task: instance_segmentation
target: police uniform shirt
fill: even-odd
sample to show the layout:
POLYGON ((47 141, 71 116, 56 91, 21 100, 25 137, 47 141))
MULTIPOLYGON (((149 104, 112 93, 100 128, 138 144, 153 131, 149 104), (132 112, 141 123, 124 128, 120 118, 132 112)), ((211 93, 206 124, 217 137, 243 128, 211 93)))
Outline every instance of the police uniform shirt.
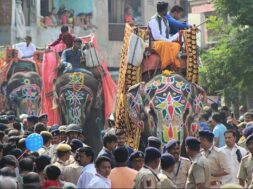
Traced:
POLYGON ((62 176, 62 180, 73 183, 73 184, 77 185, 77 182, 82 172, 83 168, 83 166, 81 166, 76 162, 73 163, 67 166, 63 169, 62 176))
POLYGON ((66 162, 63 161, 59 159, 57 159, 57 160, 53 165, 57 166, 61 171, 62 174, 64 168, 66 167, 64 166, 67 166, 66 162))
POLYGON ((211 173, 209 163, 207 159, 200 153, 193 158, 192 159, 192 163, 190 168, 188 172, 187 182, 186 183, 186 187, 184 188, 191 189, 195 189, 196 185, 200 183, 204 183, 206 188, 209 188, 210 186, 210 181, 211 173))
POLYGON ((176 184, 173 182, 172 178, 171 178, 169 173, 163 170, 161 170, 161 171, 158 175, 158 177, 160 180, 159 188, 166 188, 173 189, 177 188, 176 184))
POLYGON ((237 177, 239 178, 237 179, 241 179, 246 181, 248 187, 250 185, 252 180, 253 166, 253 159, 252 154, 249 154, 247 155, 246 156, 242 158, 239 169, 237 177))
POLYGON ((176 162, 173 173, 170 174, 170 176, 173 180, 178 188, 185 188, 185 185, 187 180, 188 172, 190 168, 191 164, 191 162, 188 158, 180 157, 179 156, 179 160, 176 162))
POLYGON ((52 145, 51 145, 48 147, 44 146, 38 150, 39 155, 42 156, 40 155, 45 155, 51 157, 53 156, 52 145))
MULTIPOLYGON (((202 152, 202 153, 207 159, 210 165, 211 171, 211 173, 214 173, 220 170, 221 169, 223 169, 226 173, 230 173, 230 166, 228 162, 228 160, 225 154, 220 149, 215 146, 212 146, 209 150, 205 151, 202 152)), ((211 182, 216 181, 219 183, 221 182, 221 177, 213 177, 212 175, 211 180, 211 182)))
POLYGON ((135 189, 139 189, 154 188, 158 188, 158 182, 160 182, 160 180, 153 169, 145 165, 145 166, 141 168, 137 175, 135 179, 135 183, 133 188, 135 189))

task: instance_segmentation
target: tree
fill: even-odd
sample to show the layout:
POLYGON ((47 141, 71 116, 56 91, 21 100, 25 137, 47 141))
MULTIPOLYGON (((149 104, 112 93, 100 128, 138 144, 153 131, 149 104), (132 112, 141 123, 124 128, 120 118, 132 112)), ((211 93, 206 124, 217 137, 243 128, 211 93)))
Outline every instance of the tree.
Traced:
POLYGON ((242 25, 246 25, 253 26, 253 16, 252 12, 253 8, 253 1, 251 0, 213 0, 217 13, 219 13, 221 15, 226 16, 228 15, 234 18, 235 21, 234 24, 242 25))
POLYGON ((253 61, 252 57, 253 49, 253 15, 249 13, 251 6, 251 12, 253 9, 253 0, 214 0, 215 7, 219 16, 210 18, 211 22, 208 24, 208 28, 212 30, 217 36, 219 40, 215 47, 201 53, 201 59, 204 66, 201 70, 201 83, 209 93, 223 94, 227 102, 238 103, 239 95, 239 90, 241 93, 248 90, 249 86, 252 86, 253 76, 253 61))

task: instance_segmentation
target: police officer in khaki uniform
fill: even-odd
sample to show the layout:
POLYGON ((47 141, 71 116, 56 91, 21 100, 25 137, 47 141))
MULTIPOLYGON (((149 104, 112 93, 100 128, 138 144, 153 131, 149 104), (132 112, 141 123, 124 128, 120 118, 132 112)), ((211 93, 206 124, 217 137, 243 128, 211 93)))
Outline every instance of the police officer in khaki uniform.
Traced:
POLYGON ((253 134, 249 136, 248 136, 246 140, 246 145, 249 152, 249 154, 242 158, 239 169, 237 177, 238 177, 239 181, 241 186, 245 187, 245 181, 247 187, 251 184, 253 171, 253 134))
POLYGON ((138 171, 143 167, 144 161, 144 153, 140 151, 137 151, 133 152, 130 156, 129 161, 129 165, 130 163, 131 168, 137 171, 138 171))
POLYGON ((165 145, 165 150, 169 153, 174 156, 176 162, 174 168, 174 170, 170 175, 173 180, 178 188, 184 188, 185 186, 188 174, 188 171, 191 165, 191 161, 187 158, 181 157, 180 154, 180 143, 178 140, 172 139, 165 145))
MULTIPOLYGON (((76 124, 69 124, 66 129, 67 141, 62 142, 70 145, 71 145, 71 141, 74 139, 79 139, 82 132, 82 130, 80 126, 76 124)), ((68 165, 73 163, 75 162, 74 157, 71 153, 69 160, 67 162, 68 165)), ((83 145, 84 147, 84 144, 83 145)))
POLYGON ((186 151, 192 162, 191 166, 188 172, 188 176, 185 189, 186 187, 187 189, 204 188, 208 188, 210 187, 210 183, 211 173, 209 163, 207 159, 200 153, 200 143, 197 138, 193 137, 187 137, 185 141, 186 151))
POLYGON ((144 160, 145 164, 144 164, 143 168, 141 168, 137 175, 135 179, 135 183, 133 188, 137 189, 156 188, 160 188, 159 185, 160 180, 157 175, 155 171, 155 169, 157 169, 159 165, 161 156, 161 152, 156 148, 152 147, 147 147, 145 151, 145 156, 144 160))
POLYGON ((160 180, 160 184, 161 188, 168 188, 173 189, 177 188, 175 183, 173 181, 172 177, 170 176, 174 169, 175 165, 176 162, 174 157, 170 154, 168 153, 166 153, 162 155, 161 160, 161 171, 158 175, 158 176, 160 180))
POLYGON ((62 172, 65 166, 70 165, 67 163, 70 157, 71 153, 71 146, 67 144, 60 144, 56 147, 56 151, 57 159, 55 163, 52 165, 58 166, 56 167, 60 168, 61 172, 62 172))
POLYGON ((161 144, 162 144, 160 139, 159 138, 154 136, 150 136, 149 138, 148 136, 148 147, 153 147, 158 149, 161 150, 161 144))
POLYGON ((230 170, 229 162, 225 154, 220 149, 213 145, 213 141, 214 135, 212 132, 208 131, 200 131, 199 134, 201 146, 203 149, 202 154, 207 158, 210 165, 211 171, 211 176, 210 187, 213 188, 219 188, 221 185, 221 177, 229 174, 230 170))
POLYGON ((243 131, 243 135, 238 142, 238 145, 244 148, 246 148, 246 141, 247 137, 251 135, 252 133, 253 135, 253 126, 252 125, 248 125, 248 127, 246 124, 246 127, 243 131))

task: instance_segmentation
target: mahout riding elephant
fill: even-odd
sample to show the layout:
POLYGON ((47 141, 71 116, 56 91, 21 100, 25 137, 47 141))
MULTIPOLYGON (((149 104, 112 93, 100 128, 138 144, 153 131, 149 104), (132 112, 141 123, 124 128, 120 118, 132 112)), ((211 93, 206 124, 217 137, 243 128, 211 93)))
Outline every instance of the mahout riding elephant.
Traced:
POLYGON ((62 123, 67 125, 73 123, 78 124, 83 130, 83 134, 85 139, 85 143, 93 148, 96 153, 102 148, 101 135, 101 131, 104 123, 103 118, 103 99, 101 82, 96 78, 89 72, 72 72, 62 73, 63 69, 61 64, 58 68, 58 75, 55 82, 55 89, 56 101, 61 114, 62 123))
MULTIPOLYGON (((173 138, 182 140, 187 136, 191 135, 192 136, 196 135, 198 130, 198 117, 201 111, 205 97, 205 93, 203 89, 197 85, 189 82, 183 77, 181 75, 173 74, 169 76, 159 74, 146 83, 142 82, 133 86, 128 90, 127 97, 130 118, 136 125, 142 129, 142 133, 141 144, 147 144, 147 138, 152 135, 157 136, 162 139, 163 143, 165 143, 173 138)), ((142 146, 139 148, 143 148, 146 146, 142 146)))

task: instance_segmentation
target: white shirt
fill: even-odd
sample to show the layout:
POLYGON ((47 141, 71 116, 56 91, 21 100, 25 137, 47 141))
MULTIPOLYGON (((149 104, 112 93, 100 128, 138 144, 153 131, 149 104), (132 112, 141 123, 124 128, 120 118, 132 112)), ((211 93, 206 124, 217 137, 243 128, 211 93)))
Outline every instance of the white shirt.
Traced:
POLYGON ((28 58, 32 57, 34 54, 36 50, 36 49, 35 45, 31 43, 27 46, 26 42, 22 42, 17 44, 16 43, 15 47, 18 51, 18 54, 19 58, 24 58, 22 57, 28 58))
MULTIPOLYGON (((154 39, 155 40, 160 41, 158 40, 162 41, 166 41, 169 42, 178 41, 178 33, 174 35, 169 37, 170 38, 166 38, 166 26, 162 18, 161 21, 161 32, 160 34, 159 25, 157 20, 157 16, 156 15, 152 17, 148 24, 149 27, 151 31, 152 35, 154 39)), ((165 17, 166 21, 167 23, 167 20, 165 17)))
POLYGON ((96 174, 94 178, 92 178, 92 179, 89 183, 87 187, 88 188, 111 188, 111 183, 110 179, 106 178, 101 175, 97 173, 96 174))
POLYGON ((233 183, 239 183, 239 180, 237 178, 237 174, 239 169, 239 165, 240 163, 238 162, 236 153, 237 149, 239 149, 243 158, 247 153, 247 151, 243 148, 235 144, 235 145, 232 149, 230 148, 226 145, 220 148, 222 152, 226 155, 228 160, 229 160, 230 170, 230 171, 229 175, 224 176, 221 178, 222 184, 233 183))
POLYGON ((84 167, 80 176, 77 183, 77 188, 88 188, 88 185, 89 183, 92 179, 93 178, 95 177, 96 171, 95 166, 92 162, 91 164, 89 164, 84 167))

